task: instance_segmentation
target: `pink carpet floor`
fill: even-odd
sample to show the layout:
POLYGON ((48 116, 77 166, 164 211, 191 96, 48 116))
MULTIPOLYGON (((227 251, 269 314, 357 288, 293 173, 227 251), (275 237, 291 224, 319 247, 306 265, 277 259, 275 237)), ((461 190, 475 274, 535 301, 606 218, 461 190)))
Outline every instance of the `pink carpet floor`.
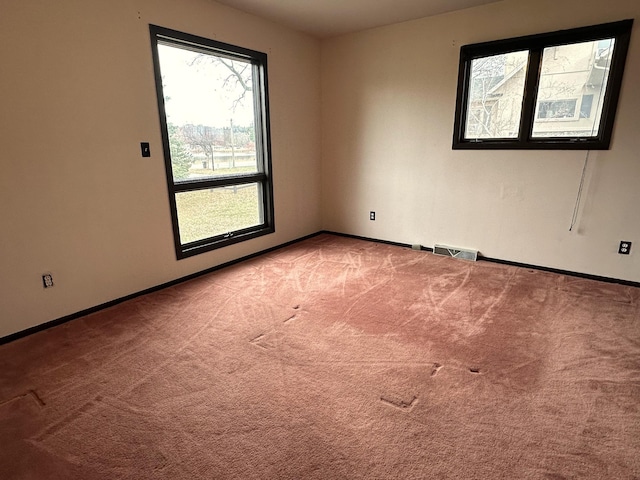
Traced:
POLYGON ((409 249, 324 234, 182 284, 138 298, 0 347, 0 479, 514 479, 640 479, 640 289, 485 262, 465 262, 409 249))

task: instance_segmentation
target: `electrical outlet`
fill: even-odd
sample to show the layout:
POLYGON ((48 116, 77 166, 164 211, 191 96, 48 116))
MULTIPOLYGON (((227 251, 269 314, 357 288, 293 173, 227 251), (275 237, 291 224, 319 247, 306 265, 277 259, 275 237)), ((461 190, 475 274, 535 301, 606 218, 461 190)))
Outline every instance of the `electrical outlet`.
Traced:
POLYGON ((47 273, 42 275, 43 287, 45 288, 49 288, 54 286, 52 274, 51 273, 47 273))
POLYGON ((375 217, 376 215, 375 211, 370 211, 370 220, 375 221, 375 217))
POLYGON ((619 247, 618 254, 627 255, 631 254, 630 253, 632 242, 628 241, 621 241, 619 247))

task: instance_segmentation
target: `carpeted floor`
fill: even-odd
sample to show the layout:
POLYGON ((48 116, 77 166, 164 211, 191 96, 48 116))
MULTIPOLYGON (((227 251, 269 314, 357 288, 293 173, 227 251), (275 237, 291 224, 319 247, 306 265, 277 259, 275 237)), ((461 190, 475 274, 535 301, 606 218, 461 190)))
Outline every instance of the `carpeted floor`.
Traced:
POLYGON ((0 479, 640 479, 640 289, 484 262, 466 262, 403 248, 322 234, 289 247, 39 333, 0 347, 0 479))

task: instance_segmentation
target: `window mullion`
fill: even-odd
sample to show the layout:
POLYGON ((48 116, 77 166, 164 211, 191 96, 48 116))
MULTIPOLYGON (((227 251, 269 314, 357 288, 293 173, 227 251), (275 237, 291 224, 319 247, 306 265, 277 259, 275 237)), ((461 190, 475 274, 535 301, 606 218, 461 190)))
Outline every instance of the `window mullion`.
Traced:
POLYGON ((258 173, 256 174, 246 175, 231 177, 223 177, 207 180, 193 181, 175 182, 173 192, 193 191, 197 190, 229 186, 240 185, 250 183, 258 183, 266 181, 266 175, 262 173, 258 173))
POLYGON ((519 141, 528 143, 531 139, 535 113, 538 89, 539 85, 541 70, 542 49, 538 48, 530 50, 529 58, 523 103, 519 136, 519 141))

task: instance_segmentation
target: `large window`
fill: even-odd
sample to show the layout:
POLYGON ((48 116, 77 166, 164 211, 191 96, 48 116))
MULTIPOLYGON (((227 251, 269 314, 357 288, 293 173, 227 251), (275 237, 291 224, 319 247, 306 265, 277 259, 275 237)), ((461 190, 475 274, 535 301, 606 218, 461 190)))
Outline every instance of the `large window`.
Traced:
POLYGON ((492 148, 555 149, 609 149, 615 114, 633 19, 619 22, 537 35, 464 46, 461 49, 453 144, 454 149, 492 148))
POLYGON ((269 233, 274 231, 267 86, 267 59, 266 54, 151 25, 150 27, 160 119, 177 258, 182 258, 269 233))

